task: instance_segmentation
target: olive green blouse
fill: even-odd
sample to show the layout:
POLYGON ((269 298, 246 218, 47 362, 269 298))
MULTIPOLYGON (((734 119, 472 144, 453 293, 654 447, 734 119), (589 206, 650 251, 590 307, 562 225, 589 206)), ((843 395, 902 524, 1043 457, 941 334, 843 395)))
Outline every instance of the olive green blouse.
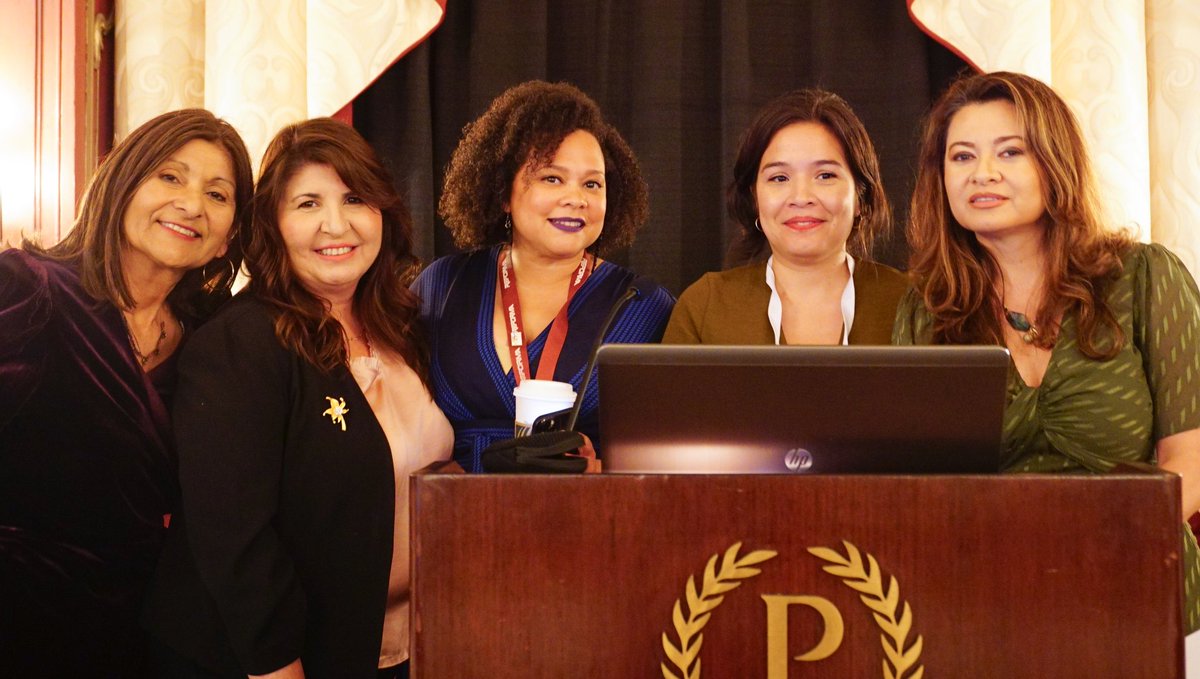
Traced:
MULTIPOLYGON (((1010 370, 1003 436, 1005 472, 1105 472, 1121 461, 1154 462, 1157 440, 1200 427, 1200 297, 1195 280, 1175 255, 1160 245, 1137 245, 1124 258, 1124 271, 1107 291, 1107 300, 1127 340, 1118 355, 1109 360, 1099 361, 1086 358, 1077 346, 1075 317, 1066 315, 1040 387, 1027 387, 1014 365, 1010 370)), ((915 292, 910 291, 901 303, 893 331, 893 343, 903 345, 930 343, 932 319, 915 292)), ((1185 530, 1185 558, 1186 622, 1189 630, 1200 628, 1200 561, 1191 531, 1185 530)))
MULTIPOLYGON (((724 271, 707 273, 685 290, 676 304, 662 340, 664 344, 774 345, 776 340, 767 313, 771 292, 766 282, 766 260, 724 271)), ((904 274, 885 265, 867 260, 860 260, 855 263, 852 277, 855 290, 855 307, 853 324, 848 334, 848 343, 854 345, 887 345, 897 306, 909 284, 904 274)))

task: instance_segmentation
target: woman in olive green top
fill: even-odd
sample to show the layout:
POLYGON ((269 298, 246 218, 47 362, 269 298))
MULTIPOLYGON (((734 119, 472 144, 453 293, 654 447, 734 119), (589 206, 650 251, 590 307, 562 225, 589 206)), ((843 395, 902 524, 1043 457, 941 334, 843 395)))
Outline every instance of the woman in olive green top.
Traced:
POLYGON ((863 125, 843 99, 823 90, 808 89, 791 92, 775 99, 760 112, 743 137, 727 196, 729 215, 742 226, 741 255, 754 263, 727 271, 707 274, 682 293, 667 327, 663 343, 738 344, 888 344, 896 307, 908 284, 903 273, 866 259, 875 236, 891 228, 891 213, 881 182, 876 153, 863 125))
MULTIPOLYGON (((1184 517, 1200 509, 1200 405, 1200 298, 1195 281, 1177 257, 1161 246, 1136 244, 1125 234, 1106 231, 1100 221, 1082 134, 1064 102, 1047 86, 1022 74, 996 73, 970 76, 956 82, 936 104, 926 124, 909 229, 913 271, 919 282, 899 310, 893 335, 897 344, 1002 344, 1012 353, 1004 436, 1006 470, 1016 472, 1103 472, 1124 461, 1156 461, 1160 467, 1182 475, 1184 517)), ((1200 622, 1196 585, 1199 575, 1195 537, 1183 526, 1187 629, 1195 630, 1200 622)))

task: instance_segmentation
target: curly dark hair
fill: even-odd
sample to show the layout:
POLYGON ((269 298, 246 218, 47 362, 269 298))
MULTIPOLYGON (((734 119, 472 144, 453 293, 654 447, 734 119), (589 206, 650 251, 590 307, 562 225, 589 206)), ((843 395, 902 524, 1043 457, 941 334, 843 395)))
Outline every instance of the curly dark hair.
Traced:
POLYGON ((438 210, 460 248, 471 249, 507 241, 505 204, 509 202, 514 179, 525 164, 531 161, 534 170, 549 163, 565 137, 578 130, 588 131, 597 139, 604 157, 607 208, 602 233, 589 250, 599 254, 630 244, 648 215, 647 188, 632 150, 613 126, 605 122, 597 104, 573 84, 530 81, 511 87, 496 98, 482 116, 466 126, 447 168, 438 210))
POLYGON ((869 258, 876 238, 889 232, 892 224, 892 215, 882 181, 877 155, 865 127, 846 101, 834 93, 814 88, 791 91, 777 97, 764 106, 743 135, 733 170, 733 179, 727 189, 727 212, 741 227, 740 237, 734 248, 735 259, 752 260, 764 258, 770 249, 763 233, 755 224, 759 214, 755 186, 762 157, 777 133, 784 128, 796 123, 811 122, 821 124, 840 142, 853 176, 859 215, 855 220, 849 236, 848 249, 856 258, 869 258))
POLYGON ((403 198, 395 191, 391 177, 370 146, 354 128, 330 118, 317 118, 287 126, 278 133, 265 151, 260 177, 253 199, 253 213, 245 255, 251 279, 248 289, 279 311, 274 328, 281 343, 327 373, 348 362, 341 325, 328 313, 328 303, 304 287, 293 270, 279 226, 279 211, 288 183, 307 165, 328 165, 348 187, 382 215, 383 234, 379 254, 358 283, 353 300, 353 308, 372 342, 401 356, 424 381, 427 375, 428 358, 419 319, 420 300, 408 288, 420 266, 412 251, 411 218, 403 198))

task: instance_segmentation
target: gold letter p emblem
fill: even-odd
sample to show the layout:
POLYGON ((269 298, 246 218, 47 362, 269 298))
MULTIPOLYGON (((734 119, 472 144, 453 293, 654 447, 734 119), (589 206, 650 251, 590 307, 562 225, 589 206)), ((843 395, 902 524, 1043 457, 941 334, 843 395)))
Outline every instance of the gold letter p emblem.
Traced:
POLYGON ((795 657, 796 661, 815 661, 827 658, 837 650, 842 642, 844 634, 844 623, 839 611, 831 601, 820 597, 807 596, 761 595, 767 606, 767 679, 786 679, 788 672, 788 652, 787 648, 788 630, 787 609, 789 605, 807 605, 814 609, 821 615, 824 625, 824 634, 818 643, 809 651, 795 657))

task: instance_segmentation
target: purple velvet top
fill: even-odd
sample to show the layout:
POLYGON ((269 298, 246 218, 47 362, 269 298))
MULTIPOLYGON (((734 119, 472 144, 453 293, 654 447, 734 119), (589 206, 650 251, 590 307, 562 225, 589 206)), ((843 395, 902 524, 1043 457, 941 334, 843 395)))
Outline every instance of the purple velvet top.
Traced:
POLYGON ((81 676, 128 675, 140 660, 137 616, 143 593, 154 567, 164 533, 163 520, 177 494, 166 399, 174 382, 174 360, 170 359, 147 376, 130 348, 121 312, 109 302, 96 302, 82 289, 77 272, 70 266, 19 250, 0 252, 0 657, 0 676, 42 675, 78 670, 81 676))

